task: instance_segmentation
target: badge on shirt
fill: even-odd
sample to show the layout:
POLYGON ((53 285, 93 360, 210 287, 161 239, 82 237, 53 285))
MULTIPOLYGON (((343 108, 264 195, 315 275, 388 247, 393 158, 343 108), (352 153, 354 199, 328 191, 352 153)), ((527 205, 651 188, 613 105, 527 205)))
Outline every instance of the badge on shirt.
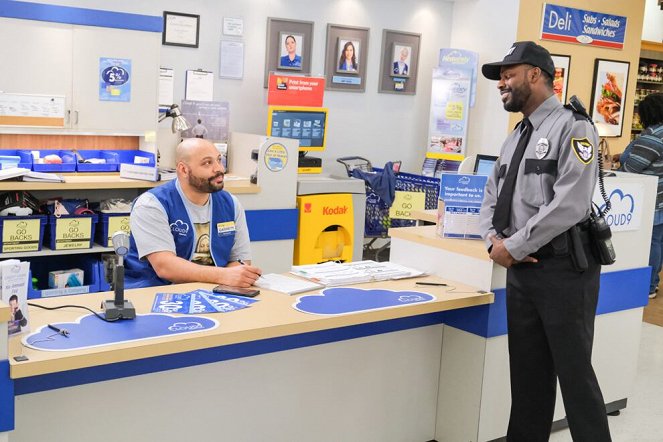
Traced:
POLYGON ((535 151, 537 159, 543 159, 547 154, 549 150, 549 141, 545 138, 540 138, 537 143, 536 146, 535 151))
POLYGON ((217 235, 220 236, 225 236, 231 234, 235 232, 235 225, 234 221, 228 221, 230 222, 225 222, 217 223, 216 228, 217 226, 217 235))
POLYGON ((593 146, 586 136, 582 138, 571 138, 571 145, 576 155, 581 162, 586 165, 590 163, 593 159, 594 155, 594 151, 593 146))

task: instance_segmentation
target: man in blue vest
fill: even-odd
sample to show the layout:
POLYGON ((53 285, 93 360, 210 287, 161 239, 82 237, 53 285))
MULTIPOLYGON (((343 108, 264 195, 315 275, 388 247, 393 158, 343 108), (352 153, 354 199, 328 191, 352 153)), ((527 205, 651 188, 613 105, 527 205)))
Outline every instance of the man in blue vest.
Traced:
POLYGON ((176 149, 176 160, 177 179, 144 193, 134 202, 130 218, 131 228, 130 250, 125 260, 125 287, 133 288, 189 282, 207 282, 242 287, 251 286, 260 275, 262 270, 251 265, 250 242, 244 211, 236 197, 223 190, 225 171, 221 161, 221 155, 213 144, 203 139, 192 138, 184 140, 176 149))

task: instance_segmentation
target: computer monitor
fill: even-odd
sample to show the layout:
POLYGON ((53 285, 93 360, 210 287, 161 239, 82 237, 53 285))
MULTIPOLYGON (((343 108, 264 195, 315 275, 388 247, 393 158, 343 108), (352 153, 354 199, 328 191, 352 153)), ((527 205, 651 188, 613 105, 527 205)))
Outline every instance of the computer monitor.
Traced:
POLYGON ((474 173, 477 175, 483 175, 487 176, 491 174, 493 170, 496 161, 498 157, 491 155, 477 154, 474 166, 474 173))
POLYGON ((326 136, 328 108, 301 107, 279 106, 270 106, 268 109, 268 118, 267 135, 270 136, 297 139, 300 144, 299 151, 324 151, 326 144, 326 136))

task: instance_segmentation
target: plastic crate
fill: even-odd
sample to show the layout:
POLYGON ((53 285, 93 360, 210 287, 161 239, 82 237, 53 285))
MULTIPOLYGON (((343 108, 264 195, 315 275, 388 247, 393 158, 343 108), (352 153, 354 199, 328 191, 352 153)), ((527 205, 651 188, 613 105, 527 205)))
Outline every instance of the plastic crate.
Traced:
MULTIPOLYGON (((119 156, 119 163, 139 164, 140 165, 145 166, 156 167, 156 162, 155 155, 150 152, 135 150, 120 150, 115 152, 117 152, 119 156), (140 158, 138 162, 136 158, 140 158)), ((118 171, 120 166, 118 165, 118 171)))
POLYGON ((19 156, 19 161, 16 167, 23 168, 32 169, 33 161, 31 152, 27 151, 19 150, 6 150, 2 149, 4 150, 0 150, 0 156, 19 156))
POLYGON ((85 163, 77 162, 76 167, 77 171, 82 172, 117 172, 119 169, 119 156, 116 151, 108 150, 77 150, 78 154, 85 160, 96 159, 104 159, 106 163, 85 163))
POLYGON ((98 218, 97 214, 90 214, 88 215, 62 215, 58 217, 49 214, 49 227, 46 232, 46 236, 49 247, 53 250, 70 250, 91 248, 94 237, 95 228, 98 218), (84 229, 80 227, 80 218, 90 218, 90 230, 84 229), (57 231, 58 227, 58 220, 60 220, 59 229, 66 229, 66 231, 57 231), (58 241, 56 240, 59 232, 63 237, 58 241))
MULTIPOLYGON (((60 156, 62 160, 62 164, 50 164, 38 163, 33 160, 32 166, 32 170, 38 172, 75 172, 77 163, 76 157, 73 151, 69 150, 39 150, 41 159, 48 155, 53 154, 60 156)), ((29 150, 24 152, 32 153, 29 150)))
MULTIPOLYGON (((386 237, 389 227, 402 227, 415 226, 416 220, 391 219, 389 215, 389 206, 367 186, 366 191, 365 237, 386 237)), ((438 200, 440 181, 438 178, 428 177, 400 172, 396 177, 395 191, 422 192, 426 192, 425 205, 425 209, 436 209, 438 205, 438 200)), ((381 172, 382 169, 374 168, 375 172, 381 172)))
POLYGON ((44 231, 47 220, 47 215, 33 215, 29 216, 12 216, 0 217, 0 239, 2 247, 0 249, 2 253, 21 252, 40 251, 42 247, 44 235, 44 231), (34 235, 25 229, 31 224, 27 222, 37 220, 39 224, 39 229, 38 238, 34 238, 34 235), (21 225, 21 223, 26 223, 26 225, 21 225), (7 229, 5 227, 7 222, 7 229))
POLYGON ((109 247, 111 244, 109 238, 114 232, 121 230, 129 234, 130 234, 129 218, 130 213, 99 213, 99 216, 95 231, 95 242, 105 247, 109 247))
POLYGON ((28 295, 29 299, 77 294, 94 293, 99 291, 99 271, 98 260, 88 256, 76 255, 65 255, 53 260, 53 257, 45 257, 33 258, 30 260, 31 264, 30 281, 33 277, 37 278, 37 289, 34 288, 32 284, 29 284, 28 295), (56 288, 52 289, 48 288, 48 276, 50 271, 65 270, 78 267, 84 271, 84 276, 83 285, 76 287, 56 288))

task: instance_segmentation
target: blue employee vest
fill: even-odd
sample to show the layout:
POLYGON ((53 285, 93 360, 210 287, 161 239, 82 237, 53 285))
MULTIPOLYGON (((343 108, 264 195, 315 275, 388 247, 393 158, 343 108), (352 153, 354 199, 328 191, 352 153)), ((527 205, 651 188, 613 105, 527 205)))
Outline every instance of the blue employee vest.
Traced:
MULTIPOLYGON (((183 201, 176 187, 176 179, 166 184, 150 190, 164 207, 175 243, 177 256, 189 260, 193 256, 196 238, 195 229, 190 219, 183 201)), ((224 191, 220 191, 211 194, 210 200, 211 208, 210 231, 210 249, 212 260, 216 266, 223 267, 227 264, 234 243, 235 229, 225 229, 223 223, 234 223, 235 208, 231 195, 224 191)), ((170 284, 170 281, 159 278, 147 259, 140 260, 134 238, 130 237, 130 250, 125 259, 125 288, 136 288, 170 284)))

